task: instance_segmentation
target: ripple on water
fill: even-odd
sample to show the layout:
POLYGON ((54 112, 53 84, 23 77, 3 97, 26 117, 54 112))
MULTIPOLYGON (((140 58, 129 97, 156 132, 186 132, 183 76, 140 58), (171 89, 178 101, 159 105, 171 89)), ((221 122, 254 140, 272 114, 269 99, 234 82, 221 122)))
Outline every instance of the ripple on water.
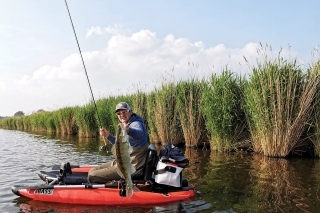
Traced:
POLYGON ((320 212, 319 192, 320 175, 320 161, 311 159, 296 160, 292 159, 274 159, 252 154, 239 153, 233 154, 211 153, 193 149, 187 150, 187 156, 190 160, 190 167, 184 170, 184 177, 188 179, 191 186, 202 193, 197 193, 195 198, 190 201, 150 207, 126 207, 90 206, 55 204, 31 201, 14 195, 11 191, 11 187, 16 184, 25 184, 29 185, 42 183, 36 173, 40 170, 49 170, 52 165, 68 161, 72 164, 95 164, 105 162, 113 158, 108 154, 98 154, 99 141, 87 142, 83 143, 73 139, 62 140, 50 137, 0 129, 0 161, 2 165, 0 169, 0 206, 1 212, 26 212, 30 213, 41 212, 59 213, 66 212, 88 212, 92 213, 103 212, 204 212, 222 212, 226 213, 243 212, 288 212, 292 213, 305 212, 320 212))

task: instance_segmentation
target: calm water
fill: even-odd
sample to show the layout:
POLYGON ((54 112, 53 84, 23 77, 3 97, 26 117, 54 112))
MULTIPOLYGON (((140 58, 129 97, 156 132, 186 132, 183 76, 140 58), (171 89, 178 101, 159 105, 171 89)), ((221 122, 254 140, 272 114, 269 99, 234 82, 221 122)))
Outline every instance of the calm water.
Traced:
POLYGON ((185 154, 189 159, 191 163, 190 167, 184 170, 184 177, 188 179, 190 184, 197 192, 195 198, 188 201, 160 206, 116 207, 104 206, 88 206, 57 204, 33 201, 25 198, 18 197, 11 192, 11 187, 16 184, 35 184, 44 183, 37 177, 37 170, 50 170, 52 165, 68 161, 72 164, 96 164, 110 160, 111 156, 107 154, 98 154, 99 141, 73 138, 58 138, 48 135, 44 136, 16 131, 0 130, 0 161, 1 165, 0 172, 0 212, 55 213, 75 212, 79 213, 126 212, 211 212, 219 213, 266 212, 288 212, 292 213, 309 212, 320 213, 320 161, 316 159, 277 159, 267 158, 260 155, 240 153, 234 154, 224 154, 212 153, 208 150, 185 149, 185 154))

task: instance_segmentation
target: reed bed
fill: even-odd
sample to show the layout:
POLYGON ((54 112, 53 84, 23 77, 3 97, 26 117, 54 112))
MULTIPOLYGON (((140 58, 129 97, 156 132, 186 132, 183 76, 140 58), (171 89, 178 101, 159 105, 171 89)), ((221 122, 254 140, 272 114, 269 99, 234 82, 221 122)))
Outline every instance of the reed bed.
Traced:
POLYGON ((132 107, 134 113, 136 113, 145 119, 145 122, 147 122, 147 115, 148 117, 147 108, 147 94, 142 92, 143 91, 138 90, 136 93, 131 96, 130 106, 132 107))
POLYGON ((56 115, 55 113, 51 112, 41 112, 44 118, 44 122, 45 130, 47 133, 55 133, 56 131, 56 121, 54 120, 57 120, 56 115))
POLYGON ((75 119, 75 107, 65 107, 61 109, 60 108, 57 112, 57 115, 59 123, 60 130, 61 134, 68 135, 73 135, 77 134, 77 127, 75 119))
POLYGON ((310 143, 314 148, 316 155, 320 155, 320 63, 318 59, 306 69, 294 59, 284 59, 280 52, 275 59, 269 52, 269 45, 258 51, 259 57, 255 66, 248 64, 250 73, 248 76, 238 77, 227 67, 222 70, 221 74, 212 74, 208 79, 200 79, 193 77, 186 81, 163 80, 161 85, 150 92, 146 93, 139 89, 134 93, 99 99, 96 103, 97 109, 92 102, 84 106, 66 107, 50 112, 43 111, 20 117, 10 117, 0 120, 0 128, 53 133, 67 135, 77 135, 81 137, 99 137, 99 127, 106 127, 113 135, 119 121, 114 112, 116 104, 123 101, 129 103, 132 107, 133 111, 143 117, 149 133, 149 138, 152 143, 164 143, 169 141, 177 145, 183 144, 187 147, 200 147, 205 143, 209 142, 211 150, 223 151, 227 152, 252 147, 254 151, 272 157, 284 157, 301 149, 310 148, 310 143))
POLYGON ((96 104, 98 109, 97 116, 96 114, 97 118, 99 116, 100 121, 99 125, 101 125, 100 128, 103 127, 109 130, 110 132, 115 133, 115 125, 114 127, 115 120, 114 115, 115 101, 115 97, 108 97, 110 98, 105 98, 98 100, 96 104))
POLYGON ((296 60, 289 61, 282 58, 280 52, 276 59, 272 59, 268 53, 267 48, 261 53, 262 61, 258 62, 258 66, 252 69, 252 73, 249 81, 245 85, 244 98, 253 145, 255 151, 263 153, 267 156, 278 157, 286 157, 290 152, 299 147, 306 145, 302 137, 311 118, 314 105, 314 101, 319 83, 319 74, 311 68, 305 75, 296 60))
POLYGON ((154 141, 163 144, 169 141, 176 145, 183 143, 183 137, 181 127, 178 118, 178 111, 176 107, 176 87, 175 83, 164 83, 160 88, 155 89, 155 99, 153 109, 154 107, 154 122, 158 136, 161 141, 154 141))
POLYGON ((205 82, 193 78, 187 81, 181 81, 177 84, 176 89, 176 110, 178 113, 178 119, 181 125, 186 148, 187 147, 201 147, 205 146, 204 141, 206 139, 206 135, 204 117, 201 111, 201 98, 203 89, 205 85, 205 82))
POLYGON ((201 100, 202 111, 205 117, 205 123, 207 131, 209 135, 210 145, 210 149, 218 151, 232 151, 238 149, 239 142, 243 139, 246 134, 245 130, 246 125, 245 121, 244 112, 241 106, 241 94, 240 79, 234 76, 228 68, 225 68, 222 72, 220 76, 213 74, 206 85, 201 100))
POLYGON ((44 115, 43 111, 38 113, 34 113, 30 118, 29 123, 30 121, 30 126, 32 127, 31 131, 38 132, 47 132, 47 129, 45 124, 48 117, 44 115))
POLYGON ((77 130, 78 134, 80 137, 89 138, 93 138, 98 137, 99 133, 99 126, 97 122, 96 115, 96 111, 95 107, 93 103, 81 107, 77 107, 74 111, 74 117, 76 121, 77 130))
POLYGON ((155 112, 156 100, 155 102, 156 93, 154 90, 147 95, 146 100, 147 115, 146 117, 147 121, 147 125, 149 137, 149 139, 151 142, 158 143, 160 140, 160 138, 157 131, 156 124, 155 116, 155 112))
POLYGON ((20 118, 14 117, 16 118, 12 117, 8 117, 6 118, 2 120, 1 119, 0 126, 0 127, 6 129, 10 129, 14 130, 18 128, 16 128, 16 123, 15 125, 16 121, 20 118))
MULTIPOLYGON (((311 138, 313 144, 315 149, 315 155, 319 156, 320 154, 320 86, 318 86, 318 87, 315 98, 315 105, 314 110, 312 114, 313 115, 315 115, 311 117, 313 118, 311 129, 311 134, 313 134, 311 138)), ((320 74, 320 60, 319 60, 317 61, 316 61, 311 65, 309 69, 314 71, 309 71, 309 73, 314 73, 318 74, 317 78, 320 74)))
POLYGON ((15 120, 15 128, 18 129, 24 130, 23 117, 23 116, 19 117, 15 120))

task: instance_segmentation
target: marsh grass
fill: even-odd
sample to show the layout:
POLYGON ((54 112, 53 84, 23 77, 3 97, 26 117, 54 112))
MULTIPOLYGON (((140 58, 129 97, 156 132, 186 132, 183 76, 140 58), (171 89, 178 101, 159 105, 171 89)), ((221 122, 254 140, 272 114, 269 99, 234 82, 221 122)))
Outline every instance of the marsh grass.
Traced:
POLYGON ((1 122, 1 128, 7 129, 11 129, 13 130, 17 129, 16 122, 19 118, 9 117, 7 118, 6 118, 2 120, 1 120, 0 124, 1 122))
POLYGON ((23 117, 20 117, 16 119, 15 122, 16 129, 24 130, 23 117))
POLYGON ((139 115, 145 119, 145 123, 147 126, 147 115, 148 117, 147 108, 147 97, 146 93, 142 93, 144 92, 138 90, 135 94, 131 95, 131 106, 133 110, 133 112, 139 115))
POLYGON ((103 127, 107 129, 111 132, 114 133, 115 131, 115 127, 113 126, 114 120, 114 106, 115 100, 114 102, 115 97, 110 97, 106 98, 103 98, 97 101, 97 105, 98 111, 96 116, 98 120, 98 116, 99 116, 101 124, 98 125, 102 125, 98 128, 103 127))
POLYGON ((159 143, 163 144, 168 141, 172 142, 174 144, 179 144, 183 142, 183 136, 180 124, 178 118, 178 112, 176 106, 176 85, 173 82, 163 83, 160 88, 155 89, 155 97, 154 108, 154 122, 158 136, 160 140, 159 143))
POLYGON ((70 106, 59 109, 57 112, 57 115, 59 123, 60 130, 61 134, 68 135, 72 135, 77 134, 76 129, 77 131, 77 128, 75 120, 75 107, 68 107, 70 106))
POLYGON ((205 117, 205 123, 207 131, 209 135, 210 145, 210 149, 218 151, 228 151, 237 150, 239 143, 244 137, 246 134, 246 126, 244 112, 241 106, 241 92, 240 79, 234 76, 228 68, 225 68, 220 75, 213 74, 206 84, 201 100, 202 111, 205 117))
POLYGON ((285 157, 292 151, 297 148, 304 145, 305 141, 302 137, 307 125, 311 118, 314 105, 314 101, 319 83, 319 75, 313 70, 309 70, 307 74, 303 74, 301 67, 297 64, 296 60, 284 60, 281 56, 281 51, 276 59, 271 59, 267 47, 261 52, 262 60, 258 62, 258 66, 252 69, 252 74, 249 81, 245 87, 245 101, 247 114, 251 132, 254 150, 263 153, 267 156, 278 157, 285 157))
POLYGON ((43 121, 45 128, 44 130, 48 133, 54 133, 56 132, 55 119, 57 119, 55 115, 55 113, 51 112, 40 112, 38 113, 42 113, 43 118, 44 122, 43 121))
POLYGON ((162 79, 162 84, 146 94, 139 89, 129 95, 122 95, 103 98, 97 101, 97 111, 91 102, 84 106, 66 107, 50 112, 38 112, 24 117, 8 117, 0 121, 1 128, 38 132, 44 132, 71 135, 77 134, 81 137, 97 137, 101 126, 107 128, 113 136, 119 121, 114 111, 117 103, 124 101, 130 104, 134 112, 142 116, 145 120, 151 143, 163 143, 169 141, 175 144, 184 144, 188 147, 198 147, 209 141, 211 150, 226 151, 238 150, 244 146, 252 146, 254 151, 262 153, 267 156, 284 157, 302 147, 309 147, 310 141, 314 144, 316 155, 320 155, 320 60, 316 61, 306 70, 295 60, 284 60, 280 52, 277 58, 271 57, 267 46, 258 50, 259 58, 254 66, 249 65, 250 75, 245 78, 238 77, 226 67, 219 75, 213 74, 207 79, 200 80, 194 76, 185 81, 176 81, 172 76, 168 79, 162 79))
POLYGON ((99 132, 99 126, 97 122, 96 115, 96 111, 95 107, 93 103, 91 103, 81 107, 76 107, 74 110, 74 119, 76 120, 76 124, 77 130, 79 137, 90 138, 94 138, 98 136, 99 132))
MULTIPOLYGON (((311 140, 314 146, 315 150, 315 155, 320 156, 320 83, 319 86, 318 86, 315 98, 315 105, 314 110, 312 114, 312 126, 309 130, 311 129, 311 131, 309 131, 309 136, 310 134, 312 135, 311 140)), ((309 73, 315 73, 317 74, 317 78, 320 74, 320 60, 317 60, 311 65, 309 69, 309 73)))
POLYGON ((156 93, 154 90, 147 95, 146 100, 147 118, 146 116, 148 128, 149 140, 153 142, 153 143, 157 143, 160 142, 160 139, 157 131, 155 117, 155 112, 156 100, 155 102, 156 93))
POLYGON ((177 83, 176 88, 176 110, 178 113, 178 119, 180 122, 185 142, 185 146, 189 147, 193 147, 204 146, 204 141, 206 138, 206 133, 205 128, 204 117, 201 111, 201 99, 202 93, 204 86, 204 81, 199 80, 195 78, 191 78, 190 80, 186 81, 181 81, 177 83))

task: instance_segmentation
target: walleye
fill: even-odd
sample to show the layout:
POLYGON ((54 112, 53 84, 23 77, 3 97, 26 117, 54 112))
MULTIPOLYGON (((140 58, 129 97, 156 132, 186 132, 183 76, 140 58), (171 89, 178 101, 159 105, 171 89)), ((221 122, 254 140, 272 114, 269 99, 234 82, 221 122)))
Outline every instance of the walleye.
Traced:
POLYGON ((116 141, 113 147, 112 148, 112 152, 117 162, 117 171, 120 176, 125 179, 126 183, 126 197, 129 198, 132 196, 134 191, 141 191, 136 187, 134 186, 131 178, 131 174, 135 172, 135 168, 131 165, 130 156, 131 151, 132 153, 132 148, 128 140, 128 136, 125 129, 122 128, 121 125, 118 125, 118 129, 116 137, 116 141))

